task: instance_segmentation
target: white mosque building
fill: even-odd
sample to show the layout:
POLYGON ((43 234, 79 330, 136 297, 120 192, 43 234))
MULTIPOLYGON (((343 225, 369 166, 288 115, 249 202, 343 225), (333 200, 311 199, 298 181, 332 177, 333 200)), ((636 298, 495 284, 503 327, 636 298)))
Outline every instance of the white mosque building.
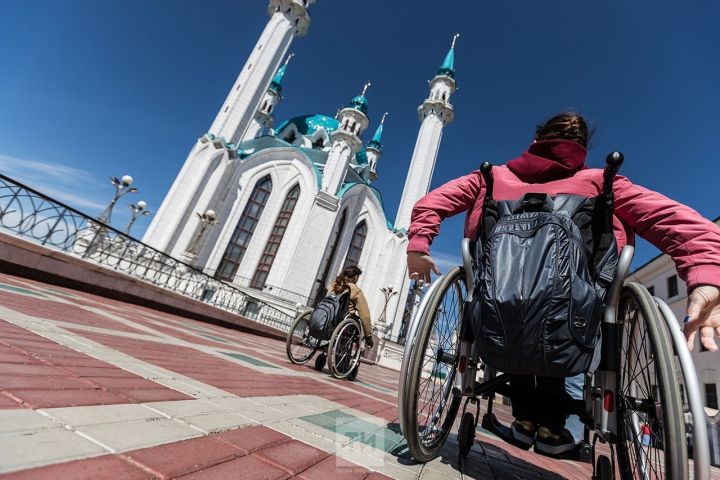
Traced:
POLYGON ((369 124, 366 88, 334 117, 320 114, 300 115, 275 125, 273 110, 282 99, 282 84, 292 40, 306 35, 310 22, 309 9, 316 0, 270 0, 268 10, 270 19, 207 133, 197 140, 142 240, 177 258, 182 258, 220 279, 278 304, 312 303, 345 265, 356 264, 364 271, 359 283, 367 296, 374 322, 390 341, 382 356, 392 364, 400 360, 400 348, 392 348, 401 333, 409 283, 406 272, 407 233, 413 204, 428 191, 444 126, 454 119, 450 97, 455 91, 454 42, 435 77, 430 82, 430 94, 418 108, 420 128, 395 222, 386 217, 381 193, 374 186, 383 149, 381 119, 371 140, 365 144, 362 137, 369 124), (381 289, 390 286, 398 293, 388 299, 381 289))

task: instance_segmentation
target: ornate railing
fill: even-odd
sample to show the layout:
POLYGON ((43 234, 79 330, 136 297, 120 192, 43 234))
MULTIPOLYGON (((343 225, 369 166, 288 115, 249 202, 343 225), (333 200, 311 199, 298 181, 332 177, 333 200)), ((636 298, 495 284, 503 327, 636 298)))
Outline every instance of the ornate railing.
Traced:
POLYGON ((84 214, 0 173, 0 229, 40 244, 115 270, 160 287, 195 299, 283 331, 288 331, 294 318, 263 300, 222 281, 218 280, 198 269, 137 240, 112 227, 84 214))

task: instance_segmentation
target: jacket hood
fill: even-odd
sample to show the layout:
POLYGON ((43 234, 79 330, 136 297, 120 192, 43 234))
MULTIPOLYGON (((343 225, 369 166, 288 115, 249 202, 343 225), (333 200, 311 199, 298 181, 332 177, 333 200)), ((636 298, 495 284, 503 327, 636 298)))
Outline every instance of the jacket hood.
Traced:
POLYGON ((507 167, 521 180, 528 183, 536 183, 550 181, 568 177, 580 170, 586 168, 585 163, 587 152, 586 148, 575 142, 567 140, 547 140, 534 143, 519 157, 507 162, 507 167))

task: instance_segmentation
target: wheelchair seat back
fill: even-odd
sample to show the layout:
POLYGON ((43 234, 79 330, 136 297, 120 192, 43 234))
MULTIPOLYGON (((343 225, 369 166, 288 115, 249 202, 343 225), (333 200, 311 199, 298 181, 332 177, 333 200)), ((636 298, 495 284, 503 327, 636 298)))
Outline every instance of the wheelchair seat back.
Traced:
POLYGON ((490 367, 508 373, 563 377, 586 371, 590 365, 600 334, 606 290, 614 278, 618 257, 611 221, 606 214, 602 196, 590 198, 574 195, 551 195, 530 193, 516 200, 487 202, 476 244, 476 262, 478 269, 474 291, 469 310, 472 333, 478 344, 480 358, 490 367))

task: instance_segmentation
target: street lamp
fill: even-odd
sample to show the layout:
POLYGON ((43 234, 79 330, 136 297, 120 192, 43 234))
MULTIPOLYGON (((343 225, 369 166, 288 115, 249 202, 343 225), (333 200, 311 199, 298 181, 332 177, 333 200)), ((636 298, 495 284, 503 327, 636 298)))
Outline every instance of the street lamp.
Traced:
POLYGON ((132 227, 138 217, 143 216, 149 215, 151 212, 145 209, 147 205, 145 201, 140 201, 136 204, 130 204, 129 207, 132 213, 132 217, 127 226, 125 234, 129 236, 132 227))
POLYGON ((138 191, 138 189, 130 186, 133 182, 133 178, 129 175, 125 175, 119 179, 111 176, 111 182, 115 187, 115 195, 111 202, 98 218, 99 221, 106 224, 110 224, 113 207, 121 196, 126 193, 134 193, 138 191))
POLYGON ((388 286, 380 288, 380 290, 383 294, 385 298, 385 304, 384 302, 383 312, 381 316, 378 320, 378 331, 384 335, 387 326, 385 325, 386 321, 386 312, 387 306, 391 297, 398 293, 394 288, 393 284, 389 284, 388 286))
POLYGON ((216 214, 214 210, 208 209, 205 213, 201 214, 196 211, 201 223, 197 233, 188 245, 187 250, 186 248, 187 253, 193 256, 197 254, 197 250, 200 244, 201 239, 209 228, 219 223, 216 219, 216 214))

